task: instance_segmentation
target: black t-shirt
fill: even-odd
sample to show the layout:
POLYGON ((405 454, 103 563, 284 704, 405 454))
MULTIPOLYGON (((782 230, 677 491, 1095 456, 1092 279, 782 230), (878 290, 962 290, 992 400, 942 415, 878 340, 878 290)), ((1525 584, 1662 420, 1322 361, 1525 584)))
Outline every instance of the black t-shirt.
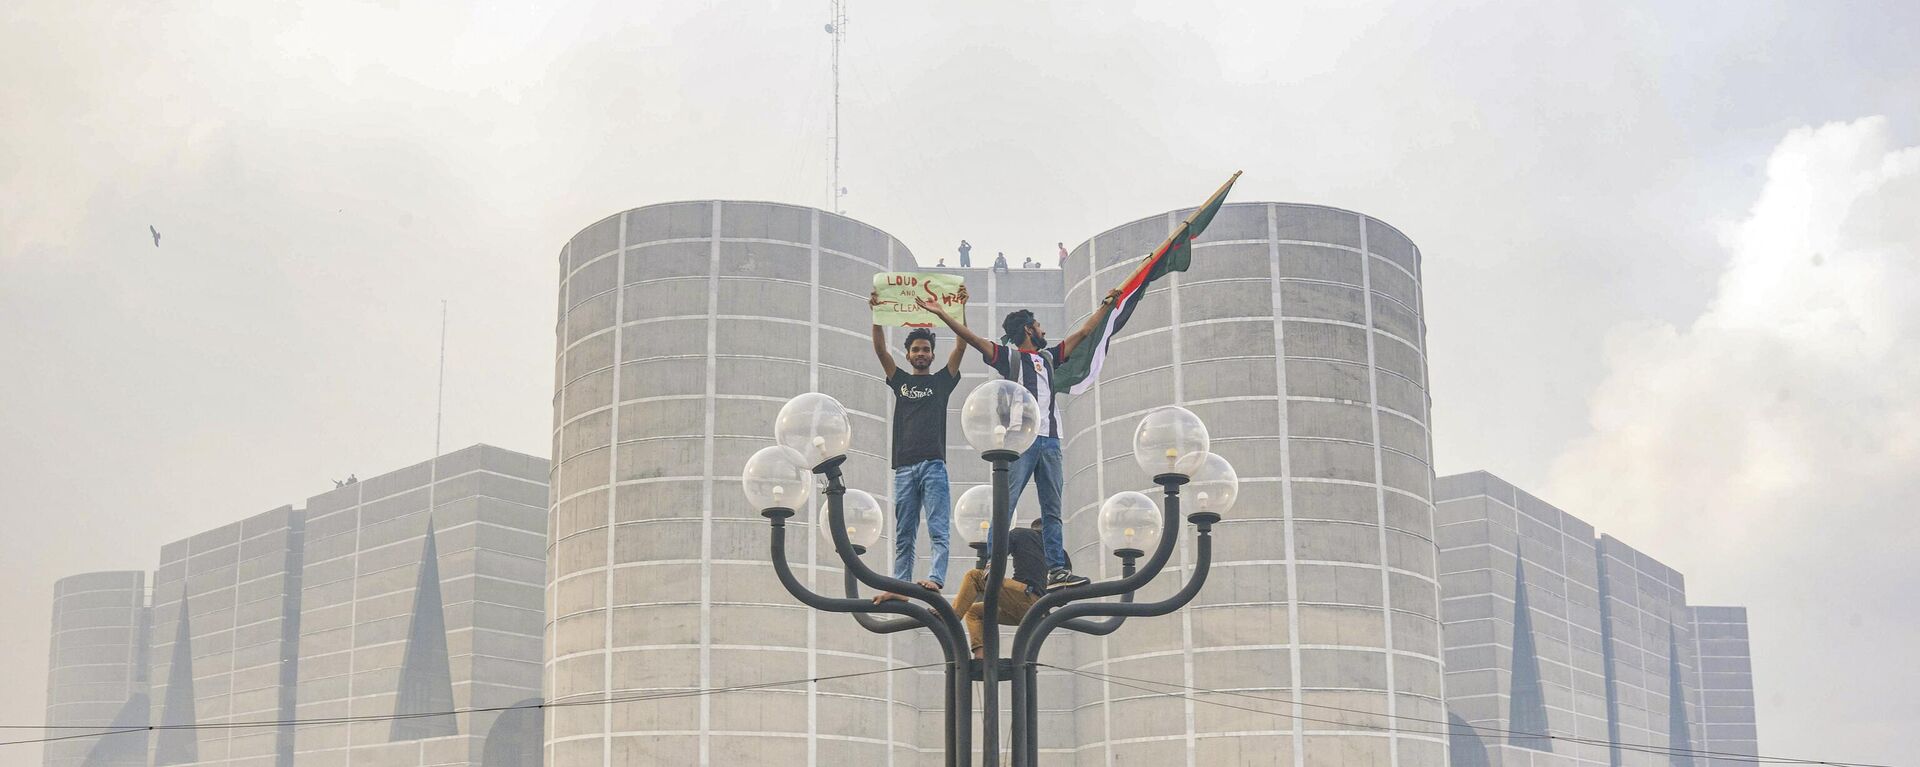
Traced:
POLYGON ((925 375, 914 375, 909 368, 899 367, 887 381, 894 396, 892 467, 898 468, 934 459, 944 459, 946 440, 947 408, 950 395, 959 381, 959 376, 942 366, 925 375))
MULTIPOLYGON (((1026 585, 1035 593, 1045 592, 1048 569, 1041 532, 1028 527, 1018 527, 1008 531, 1009 539, 1009 559, 1012 566, 1011 579, 1026 585)), ((1071 561, 1069 557, 1067 569, 1071 570, 1071 561)))

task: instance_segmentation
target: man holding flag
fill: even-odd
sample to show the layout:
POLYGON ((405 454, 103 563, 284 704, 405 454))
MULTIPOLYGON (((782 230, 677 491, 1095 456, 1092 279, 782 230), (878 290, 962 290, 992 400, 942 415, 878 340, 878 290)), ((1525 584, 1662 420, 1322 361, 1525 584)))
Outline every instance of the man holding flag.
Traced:
POLYGON ((1110 292, 1099 308, 1080 329, 1050 347, 1043 329, 1030 310, 1017 310, 1004 318, 1002 343, 995 343, 982 338, 946 313, 938 303, 921 298, 919 305, 943 321, 961 339, 982 353, 984 361, 1006 378, 1022 385, 1038 401, 1041 417, 1035 442, 1009 467, 1009 495, 1014 510, 1029 480, 1034 478, 1041 507, 1041 536, 1048 567, 1045 586, 1049 590, 1085 584, 1089 579, 1071 573, 1065 548, 1060 506, 1064 478, 1060 448, 1061 430, 1055 369, 1071 357, 1089 333, 1106 320, 1119 291, 1110 292))
POLYGON ((1111 307, 1104 305, 1094 318, 1106 318, 1091 329, 1089 352, 1075 356, 1062 363, 1053 378, 1054 387, 1059 393, 1082 394, 1096 381, 1112 340, 1125 325, 1153 282, 1169 273, 1186 271, 1190 264, 1193 240, 1200 236, 1221 207, 1228 192, 1241 173, 1237 172, 1169 236, 1116 291, 1108 294, 1111 299, 1117 292, 1117 299, 1111 307))
POLYGON ((945 322, 961 339, 981 352, 986 362, 1008 379, 1021 383, 1039 401, 1042 414, 1041 433, 1034 443, 1009 469, 1009 490, 1015 505, 1030 478, 1038 473, 1043 539, 1049 566, 1048 589, 1084 584, 1088 579, 1073 575, 1067 568, 1059 506, 1063 485, 1059 440, 1058 394, 1082 394, 1097 380, 1113 338, 1121 331, 1153 282, 1171 272, 1185 272, 1190 265, 1193 240, 1201 235, 1219 210, 1241 172, 1236 172, 1162 243, 1121 286, 1109 292, 1083 326, 1059 344, 1049 348, 1043 330, 1027 310, 1012 312, 1003 323, 1003 344, 988 342, 952 319, 936 304, 922 301, 920 305, 945 322))

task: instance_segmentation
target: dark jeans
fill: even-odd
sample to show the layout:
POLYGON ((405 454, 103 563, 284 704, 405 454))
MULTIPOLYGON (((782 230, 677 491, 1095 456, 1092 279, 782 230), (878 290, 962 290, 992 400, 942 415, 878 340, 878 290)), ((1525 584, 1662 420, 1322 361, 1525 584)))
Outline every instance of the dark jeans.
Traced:
POLYGON ((1034 479, 1041 508, 1042 538, 1049 568, 1064 568, 1068 566, 1068 559, 1065 551, 1061 507, 1063 480, 1061 451, 1058 438, 1041 436, 1015 461, 1009 467, 1009 493, 1011 510, 1017 510, 1020 498, 1030 479, 1034 479))

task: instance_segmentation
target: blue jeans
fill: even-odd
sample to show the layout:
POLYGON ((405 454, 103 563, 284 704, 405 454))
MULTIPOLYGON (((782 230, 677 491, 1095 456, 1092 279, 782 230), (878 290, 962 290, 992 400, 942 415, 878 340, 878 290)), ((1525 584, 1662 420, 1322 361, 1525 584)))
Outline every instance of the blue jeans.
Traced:
POLYGON ((1059 439, 1041 435, 1020 457, 1009 466, 1009 484, 1010 512, 1016 510, 1021 496, 1030 479, 1037 477, 1036 489, 1041 508, 1042 538, 1049 569, 1068 567, 1068 561, 1064 546, 1063 524, 1061 514, 1061 497, 1063 484, 1062 462, 1059 439))
POLYGON ((927 579, 943 586, 949 560, 950 508, 950 486, 946 465, 943 459, 932 459, 894 469, 894 497, 896 513, 893 578, 912 582, 915 559, 915 546, 922 508, 926 511, 929 538, 932 544, 932 563, 927 579))

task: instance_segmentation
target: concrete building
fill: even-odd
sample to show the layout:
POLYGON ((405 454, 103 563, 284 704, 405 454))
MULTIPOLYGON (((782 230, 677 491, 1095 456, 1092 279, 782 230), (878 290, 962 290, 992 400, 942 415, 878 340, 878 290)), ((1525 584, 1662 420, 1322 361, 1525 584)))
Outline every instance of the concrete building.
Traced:
MULTIPOLYGON (((1133 460, 1131 442, 1139 418, 1170 402, 1189 407, 1209 425, 1214 451, 1231 460, 1242 480, 1242 498, 1216 532, 1214 572, 1192 606, 1170 617, 1138 621, 1106 638, 1076 637, 1072 657, 1045 660, 1097 672, 1299 702, 1293 706, 1238 699, 1239 709, 1144 693, 1112 684, 1076 679, 1074 696, 1042 690, 1056 761, 1076 754, 1082 764, 1393 764, 1405 767, 1445 764, 1445 738, 1416 729, 1392 730, 1393 717, 1442 718, 1439 605, 1436 580, 1420 253, 1415 245, 1392 227, 1361 214, 1313 205, 1237 203, 1224 206, 1195 246, 1191 269, 1158 282, 1111 349, 1100 384, 1067 404, 1065 445, 1067 537, 1076 559, 1113 575, 1118 563, 1099 550, 1095 525, 1100 500, 1117 491, 1155 489, 1133 460)), ((1115 227, 1076 247, 1065 269, 1069 316, 1082 317, 1191 211, 1174 211, 1115 227)), ((1169 594, 1189 574, 1184 554, 1152 590, 1169 594)))
POLYGON ((1566 767, 1610 764, 1609 749, 1603 745, 1550 740, 1541 735, 1556 734, 1600 741, 1609 740, 1606 654, 1603 647, 1598 560, 1593 527, 1485 471, 1439 478, 1436 485, 1436 518, 1445 642, 1447 705, 1453 733, 1453 767, 1566 767))
MULTIPOLYGON (((152 654, 152 722, 163 727, 280 721, 292 718, 304 514, 289 505, 162 546, 159 568, 154 575, 152 654)), ((291 767, 293 727, 225 727, 155 730, 151 745, 154 765, 218 765, 236 767, 291 767)))
MULTIPOLYGON (((547 663, 549 696, 558 703, 608 696, 720 687, 905 666, 890 655, 889 641, 860 630, 840 616, 817 616, 788 597, 767 563, 767 523, 741 497, 736 478, 747 456, 770 441, 775 414, 787 398, 811 390, 834 392, 852 412, 856 447, 845 468, 851 485, 875 491, 884 486, 888 399, 868 343, 866 298, 873 274, 913 260, 904 247, 886 233, 843 217, 794 206, 714 201, 651 206, 614 215, 583 230, 561 250, 556 366, 547 663)), ((552 709, 548 721, 548 764, 778 764, 823 763, 876 764, 914 758, 920 724, 915 678, 880 675, 803 688, 552 709)), ((817 539, 803 523, 792 534, 796 570, 822 590, 838 589, 838 570, 814 569, 817 539)))
MULTIPOLYGON (((1148 407, 1178 401, 1200 413, 1247 484, 1241 508, 1220 531, 1219 568, 1197 608, 1098 640, 1051 642, 1047 663, 1269 694, 1370 712, 1325 726, 1135 694, 1050 672, 1042 676, 1043 750, 1086 763, 1231 763, 1270 758, 1301 764, 1393 758, 1406 767, 1443 764, 1442 736, 1379 731, 1384 715, 1442 716, 1418 252, 1404 236, 1365 216, 1326 208, 1258 203, 1227 206, 1197 249, 1195 270, 1160 286, 1114 347, 1104 384, 1066 407, 1069 539, 1084 572, 1106 567, 1092 531, 1099 497, 1148 484, 1127 455, 1135 423, 1148 407)), ((868 636, 843 617, 814 614, 785 595, 767 565, 767 526, 736 489, 739 466, 770 439, 774 414, 788 397, 815 390, 834 395, 854 413, 849 483, 886 497, 888 397, 868 344, 865 299, 874 272, 920 268, 899 241, 874 228, 822 211, 773 204, 714 201, 649 206, 609 217, 580 232, 562 250, 556 361, 548 676, 553 701, 711 687, 892 668, 936 659, 926 636, 868 636)), ((553 711, 547 730, 551 766, 612 763, 931 763, 941 744, 937 674, 905 672, 817 686, 553 711)), ((963 270, 974 298, 969 324, 994 337, 1005 310, 1031 307, 1052 335, 1063 337, 1131 263, 1167 235, 1178 212, 1124 225, 1078 247, 1066 270, 963 270)), ((794 532, 794 556, 820 591, 837 591, 841 575, 810 533, 794 532)), ((949 461, 956 495, 988 474, 951 423, 949 461)), ((953 409, 988 372, 971 362, 953 409)), ((1160 587, 1170 592, 1186 570, 1172 567, 1160 587)), ((962 550, 948 582, 971 562, 962 550)))
POLYGON ((1475 472, 1438 479, 1437 510, 1447 667, 1447 704, 1453 729, 1453 767, 1532 765, 1648 765, 1695 767, 1720 764, 1701 752, 1756 753, 1751 669, 1746 643, 1745 610, 1737 607, 1688 607, 1683 577, 1669 567, 1489 473, 1475 472))
POLYGON ((541 648, 547 460, 478 445, 311 498, 306 509, 280 508, 163 546, 149 611, 143 573, 94 573, 65 578, 57 584, 49 678, 49 723, 164 728, 125 736, 59 741, 47 749, 47 765, 293 767, 420 765, 535 767, 541 763, 541 648), (230 726, 348 716, 371 719, 353 724, 230 726), (439 716, 409 716, 476 707, 511 709, 439 716))
POLYGON ((343 487, 307 500, 305 562, 298 599, 298 699, 292 714, 300 718, 377 717, 373 721, 299 727, 289 747, 294 766, 303 767, 393 767, 421 765, 483 765, 487 767, 533 767, 538 764, 539 714, 532 709, 393 719, 380 718, 467 709, 530 706, 539 702, 547 461, 485 445, 477 445, 343 487))
MULTIPOLYGON (((146 727, 148 721, 147 641, 149 626, 145 573, 134 570, 78 574, 55 582, 48 674, 46 724, 56 728, 97 727, 103 730, 146 727)), ((77 738, 46 743, 42 754, 45 767, 146 767, 145 732, 89 738, 77 738)), ((49 731, 51 736, 64 736, 80 731, 66 729, 49 731)))
POLYGON ((1693 760, 1626 747, 1621 744, 1690 749, 1699 742, 1698 691, 1694 684, 1694 646, 1683 577, 1668 566, 1604 533, 1597 543, 1601 615, 1607 674, 1607 702, 1613 767, 1646 767, 1659 766, 1693 767, 1693 760))
POLYGON ((1746 609, 1742 607, 1698 606, 1690 608, 1697 663, 1698 687, 1700 693, 1699 722, 1702 733, 1699 748, 1711 754, 1698 761, 1699 767, 1728 767, 1751 764, 1758 751, 1754 688, 1746 609))

